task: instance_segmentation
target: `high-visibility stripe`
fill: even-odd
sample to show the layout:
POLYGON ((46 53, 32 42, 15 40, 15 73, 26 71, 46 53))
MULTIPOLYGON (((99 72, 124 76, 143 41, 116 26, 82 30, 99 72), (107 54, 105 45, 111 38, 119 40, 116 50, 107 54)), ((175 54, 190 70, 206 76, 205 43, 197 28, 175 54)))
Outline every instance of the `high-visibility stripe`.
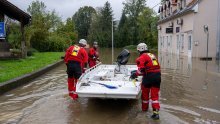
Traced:
POLYGON ((154 114, 159 114, 159 111, 153 111, 154 114))
POLYGON ((149 103, 149 101, 144 100, 141 102, 145 103, 149 103))
POLYGON ((77 94, 75 91, 70 91, 70 93, 77 94))
POLYGON ((152 101, 154 100, 147 100, 149 101, 146 100, 142 100, 143 103, 150 103, 154 104, 155 103, 159 103, 159 101, 158 100, 152 101))
POLYGON ((157 100, 153 101, 151 102, 153 103, 159 103, 159 101, 157 100))

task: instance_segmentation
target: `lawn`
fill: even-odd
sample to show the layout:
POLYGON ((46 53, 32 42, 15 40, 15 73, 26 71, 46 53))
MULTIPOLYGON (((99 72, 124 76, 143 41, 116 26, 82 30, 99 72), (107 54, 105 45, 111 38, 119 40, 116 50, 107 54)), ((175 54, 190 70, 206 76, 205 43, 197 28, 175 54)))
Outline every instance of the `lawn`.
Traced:
POLYGON ((64 54, 63 52, 46 52, 42 53, 35 53, 34 56, 29 57, 25 59, 15 60, 0 60, 0 83, 20 76, 40 69, 48 65, 56 62, 60 60, 61 60, 61 56, 65 55, 64 54))

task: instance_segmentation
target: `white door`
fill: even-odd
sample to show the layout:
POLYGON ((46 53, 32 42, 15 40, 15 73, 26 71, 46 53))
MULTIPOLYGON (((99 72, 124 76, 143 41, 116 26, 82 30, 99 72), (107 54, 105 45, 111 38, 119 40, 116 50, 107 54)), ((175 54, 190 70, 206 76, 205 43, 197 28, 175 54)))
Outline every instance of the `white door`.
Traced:
POLYGON ((170 49, 169 47, 170 50, 171 55, 172 53, 172 48, 173 50, 172 43, 172 34, 170 37, 169 43, 170 49))
POLYGON ((177 46, 176 53, 178 55, 179 55, 180 47, 180 39, 179 35, 177 35, 176 40, 176 46, 177 44, 176 48, 177 46))
POLYGON ((192 34, 188 34, 188 57, 191 58, 192 56, 192 34))
POLYGON ((181 35, 181 41, 180 39, 181 43, 180 42, 181 49, 180 47, 182 55, 184 55, 184 34, 181 35))

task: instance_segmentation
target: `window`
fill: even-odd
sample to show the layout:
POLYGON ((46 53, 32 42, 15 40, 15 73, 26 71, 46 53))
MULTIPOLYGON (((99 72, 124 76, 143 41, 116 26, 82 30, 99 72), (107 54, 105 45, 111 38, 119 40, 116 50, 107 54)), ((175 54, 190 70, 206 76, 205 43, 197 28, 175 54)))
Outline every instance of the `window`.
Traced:
POLYGON ((171 15, 170 14, 170 10, 171 9, 167 8, 167 16, 171 15))
POLYGON ((192 50, 192 36, 190 36, 192 35, 188 36, 188 50, 192 50))
POLYGON ((177 6, 178 10, 181 10, 181 4, 178 0, 177 6))
POLYGON ((179 35, 177 35, 177 41, 176 39, 177 45, 177 50, 179 50, 179 35))
POLYGON ((170 7, 170 16, 172 13, 172 7, 170 7))
POLYGON ((162 46, 164 49, 164 39, 165 39, 163 35, 162 46))
POLYGON ((158 45, 159 43, 159 47, 161 50, 162 46, 162 37, 160 37, 159 41, 158 45))
POLYGON ((160 13, 160 19, 163 19, 163 13, 160 13))
POLYGON ((181 2, 182 8, 185 8, 186 6, 186 0, 182 0, 181 2))
POLYGON ((172 46, 172 36, 170 36, 169 45, 171 48, 172 46))
POLYGON ((184 49, 184 34, 182 34, 181 37, 181 47, 183 51, 184 49))

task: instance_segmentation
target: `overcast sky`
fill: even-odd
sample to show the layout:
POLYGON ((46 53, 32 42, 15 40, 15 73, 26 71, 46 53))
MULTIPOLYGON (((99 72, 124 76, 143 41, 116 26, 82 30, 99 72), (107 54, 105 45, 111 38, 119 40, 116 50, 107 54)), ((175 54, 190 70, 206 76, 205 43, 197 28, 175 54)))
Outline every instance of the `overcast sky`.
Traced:
MULTIPOLYGON (((51 10, 55 9, 55 10, 61 18, 62 16, 62 20, 64 20, 67 18, 72 16, 80 7, 87 6, 91 6, 95 8, 98 7, 102 7, 106 1, 109 1, 113 10, 114 18, 117 20, 119 20, 122 12, 123 6, 122 2, 126 0, 40 0, 38 1, 43 1, 47 7, 47 10, 51 10)), ((31 3, 32 1, 36 1, 34 0, 7 0, 9 1, 21 9, 25 11, 26 11, 28 7, 31 3)), ((158 4, 161 0, 147 0, 147 6, 152 7, 153 7, 158 4)), ((158 6, 157 5, 154 9, 157 13, 158 7, 158 6)))

